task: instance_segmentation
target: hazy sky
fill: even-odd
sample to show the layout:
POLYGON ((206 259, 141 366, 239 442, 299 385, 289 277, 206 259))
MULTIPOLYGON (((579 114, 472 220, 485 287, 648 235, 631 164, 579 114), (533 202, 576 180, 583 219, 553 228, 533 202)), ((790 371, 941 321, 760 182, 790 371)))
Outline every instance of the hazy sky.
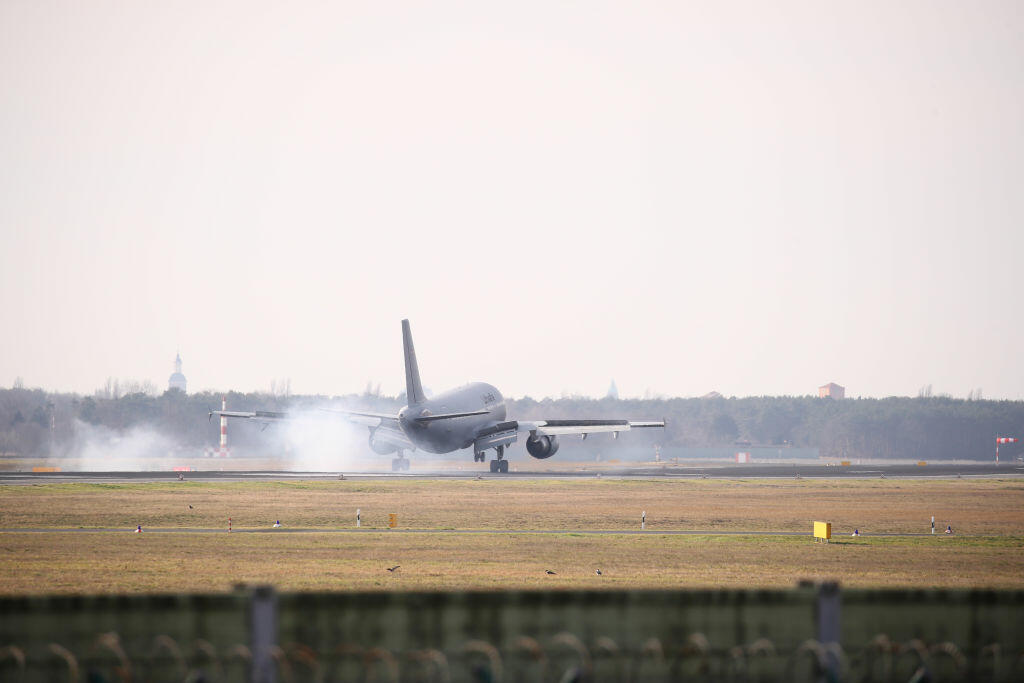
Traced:
POLYGON ((153 381, 163 389, 179 349, 191 389, 268 390, 272 379, 290 377, 293 393, 347 394, 377 380, 389 394, 404 390, 399 319, 410 317, 424 383, 438 391, 473 379, 492 382, 507 395, 603 394, 614 377, 622 395, 807 394, 831 380, 854 396, 914 395, 925 384, 960 397, 981 386, 987 398, 1024 398, 1024 311, 1024 11, 1020 2, 512 2, 59 2, 3 0, 0 8, 0 387, 22 376, 26 385, 91 393, 109 376, 153 381))

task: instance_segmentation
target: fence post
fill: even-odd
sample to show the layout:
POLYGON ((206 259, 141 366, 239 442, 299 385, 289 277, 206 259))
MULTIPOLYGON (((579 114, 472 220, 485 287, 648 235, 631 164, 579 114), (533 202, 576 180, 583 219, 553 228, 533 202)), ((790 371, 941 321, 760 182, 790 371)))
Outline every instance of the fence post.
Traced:
POLYGON ((828 647, 832 645, 838 646, 841 641, 841 605, 839 585, 835 582, 822 582, 818 588, 816 609, 817 625, 817 640, 825 650, 826 680, 837 681, 840 674, 840 664, 837 647, 828 647))
POLYGON ((252 683, 276 683, 276 667, 272 654, 272 649, 277 643, 277 611, 278 603, 276 594, 272 586, 257 586, 252 590, 250 604, 250 649, 252 658, 251 667, 252 683))

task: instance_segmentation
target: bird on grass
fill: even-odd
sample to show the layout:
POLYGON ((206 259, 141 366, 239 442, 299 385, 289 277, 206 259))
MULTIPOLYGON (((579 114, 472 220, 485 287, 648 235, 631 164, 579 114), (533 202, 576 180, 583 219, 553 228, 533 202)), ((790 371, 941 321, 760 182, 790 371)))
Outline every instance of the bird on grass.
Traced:
POLYGON ((392 573, 399 569, 401 565, 394 565, 396 566, 386 568, 387 571, 392 573))
POLYGON ((193 507, 190 503, 188 506, 188 507, 190 510, 194 508, 193 507))
POLYGON ((595 573, 599 576, 603 575, 601 570, 602 569, 598 568, 595 573))
POLYGON ((544 572, 548 575, 555 575, 556 573, 556 572, 549 569, 548 569, 544 572))

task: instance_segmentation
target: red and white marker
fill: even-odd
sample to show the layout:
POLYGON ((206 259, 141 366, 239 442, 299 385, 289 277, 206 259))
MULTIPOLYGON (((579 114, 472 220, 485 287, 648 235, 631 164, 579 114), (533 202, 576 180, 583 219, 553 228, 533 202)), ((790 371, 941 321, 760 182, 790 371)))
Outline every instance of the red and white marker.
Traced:
MULTIPOLYGON (((229 457, 229 452, 227 446, 227 418, 222 413, 220 421, 220 446, 218 454, 221 457, 229 457)), ((226 396, 222 396, 222 411, 226 411, 226 396)))
POLYGON ((999 445, 1004 444, 1015 443, 1019 441, 1019 439, 1014 437, 996 437, 996 464, 999 465, 999 445))

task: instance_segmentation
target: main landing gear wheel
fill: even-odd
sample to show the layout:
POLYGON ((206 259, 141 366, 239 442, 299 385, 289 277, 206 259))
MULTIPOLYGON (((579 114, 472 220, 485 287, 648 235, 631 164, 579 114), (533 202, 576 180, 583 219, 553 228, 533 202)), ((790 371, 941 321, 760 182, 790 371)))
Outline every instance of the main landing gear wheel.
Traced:
POLYGON ((504 459, 504 446, 498 446, 496 449, 497 458, 490 462, 490 471, 493 473, 508 473, 508 461, 504 459))

